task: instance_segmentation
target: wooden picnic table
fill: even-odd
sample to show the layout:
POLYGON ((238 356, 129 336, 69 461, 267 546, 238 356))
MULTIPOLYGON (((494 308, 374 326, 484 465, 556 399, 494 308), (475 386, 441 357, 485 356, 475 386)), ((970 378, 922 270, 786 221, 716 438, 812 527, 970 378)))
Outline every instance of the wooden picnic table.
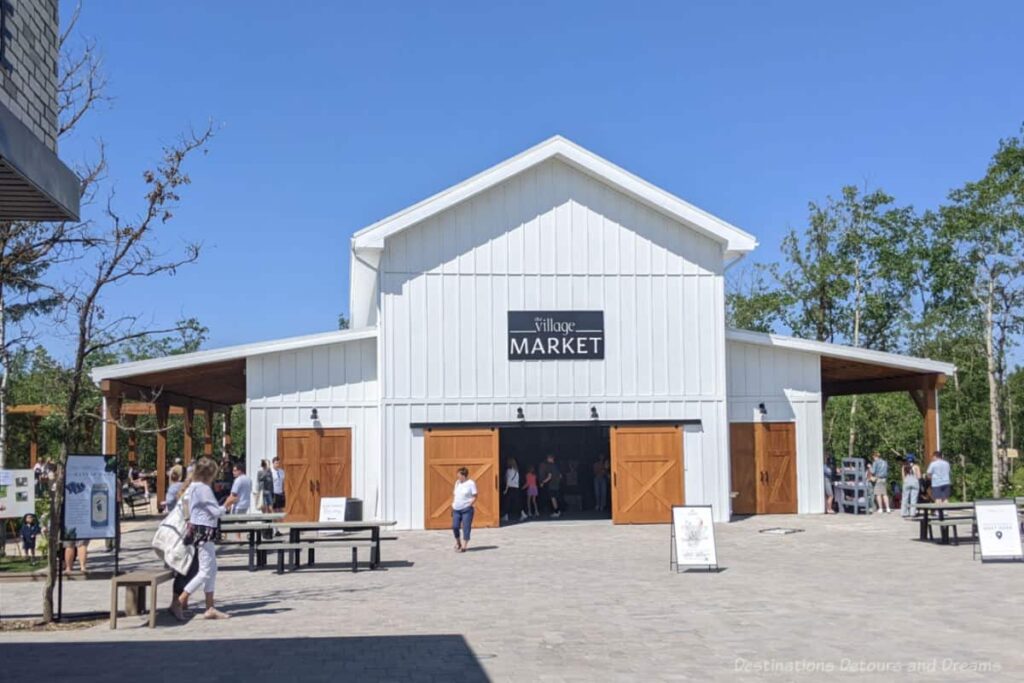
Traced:
POLYGON ((273 522, 283 520, 286 513, 282 512, 274 513, 230 513, 222 515, 220 519, 222 524, 227 523, 267 522, 273 522))
MULTIPOLYGON (((310 531, 369 531, 371 535, 372 547, 371 551, 370 568, 375 570, 379 565, 381 556, 380 545, 381 538, 380 534, 381 528, 395 526, 398 522, 390 520, 367 520, 363 521, 328 521, 306 522, 289 522, 271 523, 270 526, 276 529, 287 529, 289 533, 289 544, 300 544, 302 533, 310 531)), ((298 564, 299 551, 294 551, 294 565, 298 564)))
POLYGON ((264 533, 273 529, 271 525, 273 521, 283 519, 286 513, 264 513, 262 514, 242 514, 234 515, 230 514, 222 515, 220 529, 222 533, 247 533, 248 549, 248 571, 256 571, 257 548, 264 533))
MULTIPOLYGON (((928 540, 930 518, 930 513, 936 513, 939 521, 941 522, 946 520, 945 513, 949 511, 974 510, 974 502, 959 502, 957 503, 920 503, 916 505, 917 509, 923 512, 920 522, 919 538, 922 542, 928 540)), ((942 526, 940 530, 941 544, 949 544, 949 531, 948 526, 942 526)))

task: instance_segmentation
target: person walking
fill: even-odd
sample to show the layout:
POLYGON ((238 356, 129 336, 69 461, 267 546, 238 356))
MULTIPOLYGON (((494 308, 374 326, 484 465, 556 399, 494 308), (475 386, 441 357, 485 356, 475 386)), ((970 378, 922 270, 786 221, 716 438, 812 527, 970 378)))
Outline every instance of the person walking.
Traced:
POLYGON ((216 547, 214 542, 219 518, 226 512, 226 508, 233 506, 238 501, 234 494, 229 494, 223 506, 218 503, 211 487, 218 474, 218 466, 211 458, 203 457, 196 464, 192 482, 186 492, 189 514, 186 542, 194 546, 198 557, 198 571, 179 595, 176 617, 183 618, 191 596, 201 589, 205 592, 205 610, 203 617, 207 619, 224 619, 230 616, 214 607, 215 584, 217 572, 216 547))
POLYGON ((465 552, 470 540, 472 523, 474 512, 474 506, 478 493, 475 481, 469 478, 469 473, 467 467, 461 467, 457 472, 457 480, 454 486, 452 508, 452 527, 456 542, 455 547, 455 552, 465 552))
MULTIPOLYGON (((170 613, 179 621, 185 621, 186 619, 179 600, 180 595, 198 572, 199 564, 199 557, 198 552, 193 552, 190 565, 186 573, 182 574, 172 569, 174 573, 171 602, 169 609, 170 613)), ((188 475, 184 481, 180 483, 183 492, 175 498, 175 507, 180 506, 182 514, 187 523, 189 509, 187 491, 192 482, 191 475, 188 475)), ((168 513, 172 512, 174 508, 169 508, 168 513)), ((191 462, 188 468, 192 468, 191 462)))
POLYGON ((238 462, 233 465, 233 474, 234 478, 231 490, 231 495, 235 497, 237 502, 233 505, 232 514, 247 514, 250 509, 252 494, 252 483, 246 472, 245 464, 242 462, 238 462))
POLYGON ((257 475, 257 480, 258 492, 257 499, 259 503, 261 512, 268 513, 271 511, 273 502, 273 475, 271 471, 269 463, 265 458, 260 461, 260 470, 257 475))
POLYGON ((167 489, 165 503, 167 513, 173 511, 184 487, 181 481, 181 477, 178 470, 172 468, 169 477, 171 482, 167 489))
POLYGON ((871 473, 874 484, 874 495, 876 503, 876 509, 878 513, 891 513, 888 491, 888 463, 883 459, 878 451, 872 453, 872 462, 871 473))
POLYGON ((272 508, 274 512, 283 512, 286 506, 285 493, 285 472, 281 464, 279 457, 274 457, 272 462, 273 466, 272 475, 272 493, 273 495, 272 508))
POLYGON ((23 518, 21 527, 19 532, 22 540, 22 548, 26 556, 30 558, 31 565, 35 566, 37 562, 36 555, 36 539, 41 533, 41 528, 37 519, 33 513, 26 513, 23 518))
POLYGON ((561 513, 559 499, 562 475, 555 461, 555 455, 549 454, 545 462, 541 464, 540 473, 540 485, 546 492, 552 511, 549 517, 556 518, 560 517, 561 513))
POLYGON ((505 512, 502 520, 507 522, 511 519, 521 521, 525 520, 527 516, 521 511, 520 478, 519 468, 516 459, 510 456, 507 460, 504 481, 503 498, 505 505, 505 512))
POLYGON ((934 502, 939 503, 948 503, 951 493, 951 471, 949 463, 945 460, 941 451, 935 451, 932 456, 932 460, 927 469, 926 474, 930 482, 931 488, 931 495, 934 502))
POLYGON ((916 516, 917 512, 917 506, 920 490, 920 484, 921 474, 919 466, 915 462, 915 458, 914 454, 908 454, 902 466, 902 486, 901 509, 901 516, 905 518, 916 516))
POLYGON ((529 465, 527 471, 523 488, 526 492, 526 509, 523 515, 523 519, 539 516, 538 499, 539 491, 537 475, 533 465, 529 465))

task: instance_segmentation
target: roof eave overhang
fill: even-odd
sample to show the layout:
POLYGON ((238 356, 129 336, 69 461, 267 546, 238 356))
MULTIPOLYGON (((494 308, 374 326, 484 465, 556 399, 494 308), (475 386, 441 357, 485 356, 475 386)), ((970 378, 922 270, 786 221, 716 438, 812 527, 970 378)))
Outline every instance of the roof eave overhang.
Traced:
POLYGON ((752 235, 708 213, 657 187, 562 137, 556 136, 532 148, 437 194, 355 233, 353 240, 353 249, 359 251, 366 249, 383 249, 387 238, 428 218, 452 207, 530 168, 550 159, 557 159, 595 179, 602 182, 723 245, 724 252, 733 256, 754 250, 758 243, 752 235))
POLYGON ((72 170, 5 106, 0 105, 0 220, 61 221, 74 221, 79 219, 81 182, 72 170))
POLYGON ((935 360, 822 342, 766 333, 729 328, 726 333, 726 340, 736 342, 747 343, 815 354, 821 356, 850 360, 899 369, 923 373, 932 373, 951 376, 956 372, 956 365, 935 360))

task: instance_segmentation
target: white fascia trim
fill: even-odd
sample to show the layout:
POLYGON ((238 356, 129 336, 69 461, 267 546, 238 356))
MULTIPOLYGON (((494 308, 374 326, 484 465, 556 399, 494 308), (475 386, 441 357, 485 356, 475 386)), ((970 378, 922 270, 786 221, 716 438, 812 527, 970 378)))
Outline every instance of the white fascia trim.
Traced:
POLYGON ((746 343, 811 353, 833 358, 845 359, 900 369, 932 373, 940 373, 948 376, 955 373, 956 366, 949 363, 928 359, 809 340, 773 334, 731 328, 726 330, 726 341, 746 343))
POLYGON ((753 236, 721 219, 714 216, 657 187, 558 135, 437 194, 356 232, 353 238, 353 249, 358 250, 366 248, 382 248, 387 238, 459 203, 551 158, 558 158, 592 177, 609 185, 718 242, 725 244, 727 251, 744 253, 754 250, 758 243, 753 236))
POLYGON ((203 365, 278 352, 289 351, 338 343, 373 338, 377 337, 377 327, 345 330, 253 343, 172 356, 98 367, 93 369, 90 374, 94 382, 162 371, 203 365))

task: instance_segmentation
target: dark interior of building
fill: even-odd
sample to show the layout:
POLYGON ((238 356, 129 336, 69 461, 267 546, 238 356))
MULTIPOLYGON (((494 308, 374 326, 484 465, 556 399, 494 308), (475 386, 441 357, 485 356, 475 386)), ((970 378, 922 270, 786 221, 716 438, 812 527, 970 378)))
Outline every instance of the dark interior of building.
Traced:
MULTIPOLYGON (((531 465, 539 474, 541 464, 549 454, 553 455, 562 474, 561 501, 564 511, 563 519, 598 519, 611 517, 611 493, 609 484, 608 503, 603 511, 595 510, 594 468, 596 463, 608 463, 610 456, 609 430, 607 426, 591 425, 548 427, 527 425, 520 427, 503 428, 500 432, 500 467, 503 477, 509 458, 514 458, 520 472, 521 485, 526 485, 526 475, 531 465)), ((542 490, 539 501, 541 519, 546 519, 551 509, 542 490)), ((522 499, 525 505, 525 490, 522 499)))

